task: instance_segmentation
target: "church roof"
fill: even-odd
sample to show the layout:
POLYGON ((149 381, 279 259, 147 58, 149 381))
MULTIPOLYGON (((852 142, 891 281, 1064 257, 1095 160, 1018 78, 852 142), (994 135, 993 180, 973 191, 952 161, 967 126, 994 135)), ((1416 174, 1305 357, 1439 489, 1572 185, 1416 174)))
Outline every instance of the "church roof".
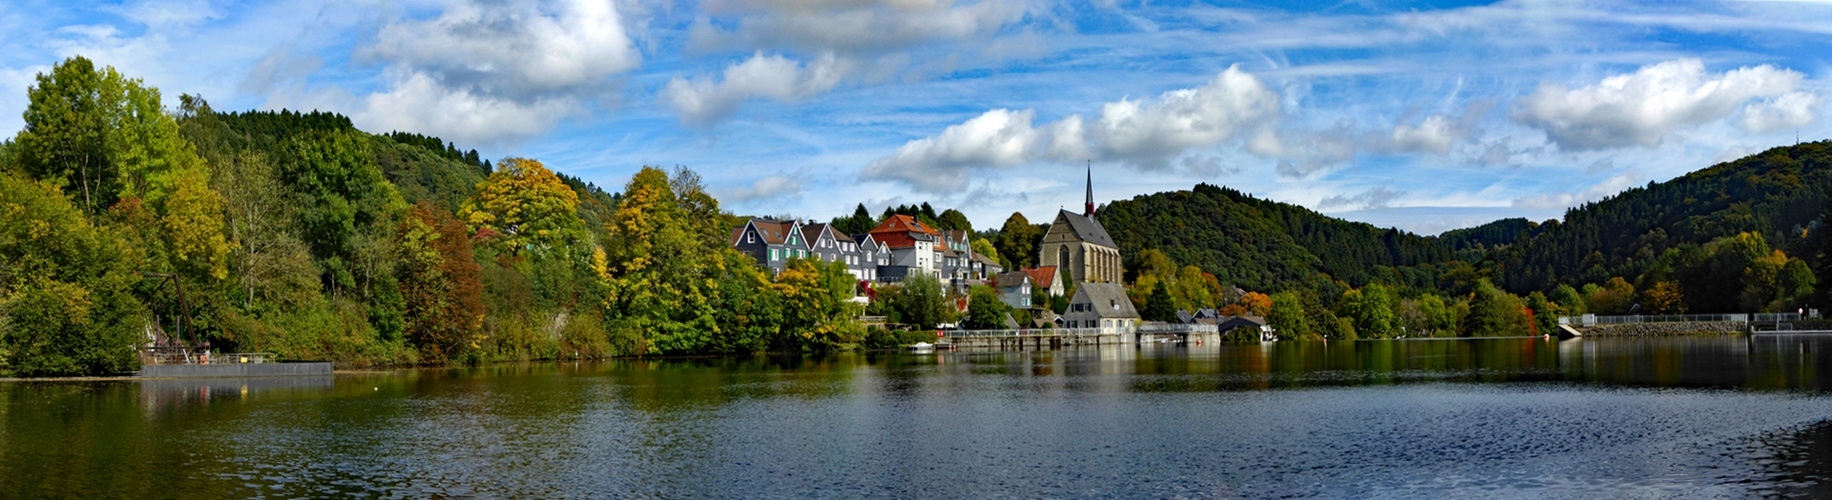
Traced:
POLYGON ((1065 210, 1059 210, 1059 218, 1065 218, 1078 239, 1082 241, 1117 249, 1116 245, 1102 225, 1095 219, 1065 210))

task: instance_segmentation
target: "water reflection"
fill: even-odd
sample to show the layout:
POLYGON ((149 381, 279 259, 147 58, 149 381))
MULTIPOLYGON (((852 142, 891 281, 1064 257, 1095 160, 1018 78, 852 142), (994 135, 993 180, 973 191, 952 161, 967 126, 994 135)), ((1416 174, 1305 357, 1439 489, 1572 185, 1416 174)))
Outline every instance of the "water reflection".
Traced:
POLYGON ((609 496, 1005 496, 1358 497, 1371 496, 1682 496, 1819 495, 1832 473, 1832 400, 1822 394, 1831 382, 1816 370, 1832 337, 1797 336, 1566 340, 1530 338, 1176 346, 1094 346, 1056 351, 895 353, 625 360, 343 373, 336 377, 0 384, 0 497, 495 496, 518 497, 609 496))

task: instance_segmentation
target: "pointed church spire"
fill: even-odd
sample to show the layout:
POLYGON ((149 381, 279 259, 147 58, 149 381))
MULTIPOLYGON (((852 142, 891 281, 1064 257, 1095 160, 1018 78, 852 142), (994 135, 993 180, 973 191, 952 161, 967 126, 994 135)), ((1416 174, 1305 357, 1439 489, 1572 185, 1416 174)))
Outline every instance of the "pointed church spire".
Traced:
POLYGON ((1087 183, 1086 202, 1084 216, 1093 217, 1095 207, 1092 193, 1091 160, 1089 160, 1087 170, 1087 183))

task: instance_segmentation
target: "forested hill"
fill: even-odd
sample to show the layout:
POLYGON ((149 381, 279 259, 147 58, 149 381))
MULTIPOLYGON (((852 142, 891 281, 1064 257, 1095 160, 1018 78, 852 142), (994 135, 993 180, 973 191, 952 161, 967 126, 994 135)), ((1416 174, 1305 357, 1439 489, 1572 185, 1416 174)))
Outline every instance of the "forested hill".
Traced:
POLYGON ((1777 148, 1701 170, 1666 182, 1657 182, 1569 210, 1562 222, 1553 222, 1520 243, 1492 250, 1484 267, 1492 268, 1490 277, 1500 286, 1518 292, 1546 289, 1559 283, 1600 283, 1616 276, 1634 282, 1670 279, 1689 289, 1688 297, 1705 294, 1736 295, 1735 288, 1700 277, 1687 282, 1685 268, 1699 268, 1713 241, 1749 233, 1766 243, 1762 253, 1780 249, 1787 257, 1813 263, 1819 247, 1813 229, 1818 226, 1832 172, 1832 144, 1824 141, 1777 148), (1667 277, 1672 270, 1683 276, 1667 277), (1652 270, 1656 275, 1638 279, 1652 270))
POLYGON ((1332 218, 1295 205, 1259 199, 1228 188, 1199 183, 1193 190, 1152 194, 1114 202, 1100 210, 1099 218, 1126 255, 1137 255, 1145 249, 1159 249, 1177 263, 1197 266, 1221 280, 1251 290, 1313 289, 1326 298, 1339 291, 1336 279, 1355 287, 1374 281, 1409 289, 1432 289, 1453 253, 1434 238, 1332 218))
POLYGON ((1345 286, 1358 288, 1372 282, 1397 287, 1405 294, 1430 292, 1466 296, 1483 277, 1512 293, 1550 292, 1559 285, 1613 287, 1624 308, 1639 305, 1641 311, 1710 313, 1791 310, 1803 305, 1817 281, 1821 290, 1832 272, 1821 272, 1816 280, 1809 269, 1832 268, 1817 257, 1832 239, 1818 231, 1832 173, 1832 141, 1777 148, 1569 209, 1564 219, 1539 223, 1516 218, 1428 237, 1331 218, 1302 207, 1255 198, 1230 189, 1202 184, 1192 190, 1154 194, 1113 202, 1099 216, 1126 256, 1157 248, 1178 264, 1194 264, 1222 281, 1253 290, 1311 290, 1327 306, 1345 286))

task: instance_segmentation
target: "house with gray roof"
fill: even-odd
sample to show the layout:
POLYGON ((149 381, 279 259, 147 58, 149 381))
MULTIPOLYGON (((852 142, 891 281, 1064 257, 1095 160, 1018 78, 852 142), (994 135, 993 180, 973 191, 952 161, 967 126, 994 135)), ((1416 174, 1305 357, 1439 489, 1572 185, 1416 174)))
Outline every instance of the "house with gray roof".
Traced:
POLYGON ((810 258, 812 248, 799 221, 779 221, 757 218, 753 218, 744 225, 732 229, 731 246, 750 255, 757 260, 760 265, 769 269, 774 273, 781 273, 787 261, 793 258, 810 258))
POLYGON ((1000 274, 992 281, 999 294, 1001 301, 1012 307, 1028 309, 1033 307, 1032 297, 1033 285, 1030 275, 1020 271, 1000 274))
POLYGON ((1083 283, 1077 287, 1075 295, 1070 301, 1068 309, 1062 316, 1066 328, 1098 328, 1102 334, 1133 334, 1141 317, 1129 299, 1123 286, 1110 283, 1083 283))

